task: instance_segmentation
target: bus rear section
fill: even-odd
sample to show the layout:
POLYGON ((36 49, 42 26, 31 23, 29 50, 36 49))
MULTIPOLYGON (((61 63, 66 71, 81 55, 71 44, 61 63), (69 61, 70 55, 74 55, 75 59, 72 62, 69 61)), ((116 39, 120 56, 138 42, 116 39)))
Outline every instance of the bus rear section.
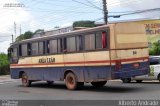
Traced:
POLYGON ((114 43, 111 48, 111 54, 112 72, 112 78, 115 79, 120 79, 128 78, 136 76, 148 74, 149 72, 149 67, 148 56, 149 58, 148 50, 148 46, 147 35, 146 37, 144 26, 135 22, 131 22, 127 23, 119 23, 115 24, 114 29, 114 36, 110 38, 114 39, 114 43))

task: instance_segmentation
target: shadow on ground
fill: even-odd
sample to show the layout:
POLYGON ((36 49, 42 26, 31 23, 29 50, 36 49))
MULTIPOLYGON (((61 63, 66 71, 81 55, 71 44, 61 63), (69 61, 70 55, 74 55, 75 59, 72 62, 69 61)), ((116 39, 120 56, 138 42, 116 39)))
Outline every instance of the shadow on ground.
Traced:
MULTIPOLYGON (((110 84, 105 86, 101 88, 95 88, 91 85, 89 84, 85 84, 83 88, 79 90, 74 90, 77 91, 87 91, 100 92, 104 92, 119 93, 120 93, 134 92, 134 91, 136 92, 144 90, 143 89, 142 87, 138 87, 134 86, 136 87, 132 86, 129 86, 129 84, 127 84, 127 87, 126 84, 122 84, 125 85, 126 86, 121 86, 120 84, 117 85, 113 84, 115 85, 110 85, 110 84)), ((33 83, 31 87, 32 88, 40 88, 51 89, 55 90, 54 89, 62 90, 66 90, 68 91, 64 83, 56 83, 52 85, 47 85, 46 83, 42 82, 40 83, 33 83)), ((19 85, 19 87, 24 87, 21 85, 19 85)))

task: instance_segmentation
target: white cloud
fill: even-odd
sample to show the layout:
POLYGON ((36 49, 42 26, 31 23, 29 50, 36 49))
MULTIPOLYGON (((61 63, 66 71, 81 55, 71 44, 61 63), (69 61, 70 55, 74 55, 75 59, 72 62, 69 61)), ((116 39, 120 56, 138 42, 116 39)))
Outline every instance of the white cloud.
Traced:
MULTIPOLYGON (((10 3, 19 3, 18 0, 0 0, 0 11, 1 15, 0 20, 0 34, 1 32, 0 36, 2 35, 5 36, 9 35, 14 34, 14 22, 16 22, 17 31, 17 35, 19 35, 20 23, 23 27, 23 23, 27 23, 31 22, 35 20, 33 16, 29 13, 31 12, 25 10, 25 8, 17 7, 3 7, 5 4, 10 3), (3 33, 8 33, 6 34, 1 34, 3 33)), ((5 52, 6 54, 7 48, 8 48, 10 43, 11 43, 11 37, 5 37, 5 39, 2 37, 0 37, 0 52, 5 52), (4 39, 3 42, 1 41, 3 39, 4 39)))
POLYGON ((65 23, 61 25, 61 27, 65 27, 70 26, 74 23, 72 22, 67 22, 69 23, 65 23))
POLYGON ((10 45, 11 41, 3 41, 5 42, 0 42, 0 54, 2 52, 3 53, 7 53, 7 50, 10 45))

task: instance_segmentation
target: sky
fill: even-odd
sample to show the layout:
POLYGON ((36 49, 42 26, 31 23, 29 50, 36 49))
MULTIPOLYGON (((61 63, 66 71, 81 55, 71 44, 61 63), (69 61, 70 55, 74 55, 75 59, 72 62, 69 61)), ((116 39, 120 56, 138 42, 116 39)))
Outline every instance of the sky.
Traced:
MULTIPOLYGON (((2 52, 7 53, 7 49, 11 43, 12 39, 11 35, 13 34, 15 38, 16 36, 20 35, 20 25, 21 27, 21 33, 23 33, 26 31, 34 31, 38 29, 50 30, 57 26, 62 27, 71 26, 74 21, 83 20, 92 20, 94 21, 101 18, 101 20, 96 21, 99 22, 103 22, 102 1, 103 0, 0 0, 0 16, 1 14, 0 21, 0 52, 2 52), (22 7, 8 7, 4 6, 8 3, 14 4, 19 3, 20 3, 22 7), (16 24, 16 33, 15 35, 14 28, 14 21, 16 24)), ((129 11, 143 10, 145 9, 160 8, 160 0, 107 0, 107 5, 109 13, 109 15, 123 14, 129 11)), ((123 16, 117 19, 118 18, 109 18, 109 21, 126 20, 134 19, 147 18, 160 18, 160 11, 156 11, 152 12, 148 12, 146 13, 133 15, 123 16)))

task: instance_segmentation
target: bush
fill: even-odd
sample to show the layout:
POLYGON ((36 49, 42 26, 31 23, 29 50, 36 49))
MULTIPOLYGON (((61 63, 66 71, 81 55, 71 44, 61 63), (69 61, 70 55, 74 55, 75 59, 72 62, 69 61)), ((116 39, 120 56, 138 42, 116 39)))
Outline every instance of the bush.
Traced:
POLYGON ((151 55, 160 55, 160 44, 157 42, 156 42, 152 44, 152 48, 150 48, 149 53, 151 55))
POLYGON ((0 55, 0 75, 5 75, 9 74, 10 70, 9 65, 8 56, 6 54, 2 53, 0 55))

